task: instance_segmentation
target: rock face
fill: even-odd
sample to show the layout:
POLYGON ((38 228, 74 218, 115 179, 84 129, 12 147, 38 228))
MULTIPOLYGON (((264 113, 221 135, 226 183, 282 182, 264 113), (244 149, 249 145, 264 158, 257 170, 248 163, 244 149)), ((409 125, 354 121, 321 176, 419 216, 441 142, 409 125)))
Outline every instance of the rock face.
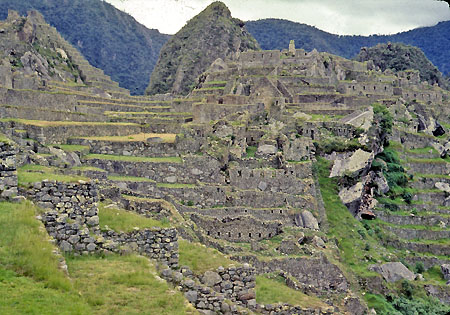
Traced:
POLYGON ((337 159, 334 164, 331 172, 330 177, 336 177, 345 175, 349 175, 351 176, 363 174, 370 166, 372 161, 374 157, 374 153, 364 151, 359 148, 352 156, 347 159, 337 159))
POLYGON ((257 42, 246 30, 242 21, 232 18, 229 10, 222 2, 214 2, 197 16, 192 19, 164 45, 160 53, 160 57, 151 76, 150 83, 145 94, 161 94, 169 92, 177 94, 186 94, 190 91, 198 76, 202 73, 218 58, 224 58, 237 52, 252 49, 259 49, 257 42))
POLYGON ((392 262, 377 266, 373 266, 369 267, 369 269, 378 273, 382 275, 387 282, 393 282, 404 279, 411 281, 415 279, 415 274, 407 268, 400 262, 392 262))
POLYGON ((450 264, 445 264, 441 265, 441 270, 443 274, 444 278, 444 279, 448 280, 447 284, 450 284, 450 264))

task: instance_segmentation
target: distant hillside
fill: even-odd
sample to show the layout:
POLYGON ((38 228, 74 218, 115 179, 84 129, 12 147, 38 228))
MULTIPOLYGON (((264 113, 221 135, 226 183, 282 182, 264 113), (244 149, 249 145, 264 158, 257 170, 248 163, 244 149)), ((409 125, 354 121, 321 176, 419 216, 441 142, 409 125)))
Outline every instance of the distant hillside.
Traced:
POLYGON ((30 9, 39 10, 44 16, 47 22, 53 26, 88 59, 92 65, 102 69, 123 87, 131 90, 131 94, 143 94, 149 80, 150 75, 157 61, 161 48, 170 36, 162 34, 157 30, 151 30, 138 23, 134 18, 123 12, 118 10, 108 3, 98 0, 1 0, 0 5, 0 19, 6 19, 9 8, 18 11, 23 15, 30 9))
POLYGON ((247 22, 246 26, 251 34, 255 37, 263 49, 283 49, 287 47, 291 39, 295 40, 297 48, 303 48, 309 51, 315 48, 320 51, 328 52, 348 58, 354 58, 359 52, 361 47, 368 46, 374 46, 379 43, 398 42, 418 47, 422 49, 428 59, 446 75, 450 75, 450 36, 450 21, 442 22, 432 27, 426 27, 415 29, 410 31, 388 36, 341 36, 328 33, 308 25, 279 19, 265 19, 261 20, 247 22))
POLYGON ((254 49, 259 49, 258 43, 246 30, 242 21, 232 18, 230 10, 221 2, 214 2, 198 15, 192 19, 176 34, 165 44, 161 51, 159 60, 151 77, 150 84, 146 92, 148 94, 158 94, 170 92, 177 94, 188 94, 199 75, 203 73, 217 58, 224 58, 232 53, 254 49))

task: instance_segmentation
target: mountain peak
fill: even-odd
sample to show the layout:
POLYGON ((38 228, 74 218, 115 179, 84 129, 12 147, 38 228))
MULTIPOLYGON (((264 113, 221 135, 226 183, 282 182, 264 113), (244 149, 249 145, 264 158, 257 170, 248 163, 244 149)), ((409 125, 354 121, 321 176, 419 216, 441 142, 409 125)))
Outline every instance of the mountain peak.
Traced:
POLYGON ((219 1, 216 1, 211 4, 203 11, 198 15, 207 14, 216 14, 220 16, 229 17, 231 17, 231 12, 229 9, 223 2, 219 1))
POLYGON ((243 51, 259 49, 258 43, 245 28, 245 23, 238 19, 233 18, 229 9, 222 2, 216 1, 192 19, 176 34, 165 44, 160 53, 160 58, 151 76, 150 84, 146 91, 147 94, 161 94, 171 92, 175 94, 188 94, 195 84, 198 77, 218 58, 224 59, 239 51, 243 51))

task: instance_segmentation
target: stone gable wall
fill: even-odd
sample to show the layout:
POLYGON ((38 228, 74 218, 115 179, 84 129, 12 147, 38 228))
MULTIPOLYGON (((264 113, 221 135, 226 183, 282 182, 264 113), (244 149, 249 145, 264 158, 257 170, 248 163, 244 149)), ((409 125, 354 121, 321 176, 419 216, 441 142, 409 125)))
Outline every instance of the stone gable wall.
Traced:
POLYGON ((13 145, 8 143, 0 142, 0 199, 9 199, 17 195, 18 191, 17 186, 18 186, 18 182, 16 164, 16 157, 17 149, 13 145))

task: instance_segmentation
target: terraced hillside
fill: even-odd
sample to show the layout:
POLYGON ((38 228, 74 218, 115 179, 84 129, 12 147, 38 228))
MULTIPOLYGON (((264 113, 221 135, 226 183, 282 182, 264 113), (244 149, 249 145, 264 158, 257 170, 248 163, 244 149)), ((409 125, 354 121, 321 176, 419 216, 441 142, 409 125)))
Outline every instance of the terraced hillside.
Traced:
MULTIPOLYGON (((412 309, 423 314, 448 314, 448 275, 447 182, 448 92, 420 80, 418 71, 390 72, 371 71, 366 64, 323 53, 297 50, 292 42, 289 50, 244 52, 225 60, 217 59, 199 79, 196 90, 181 100, 172 95, 133 97, 88 63, 35 13, 24 19, 12 13, 0 26, 23 47, 40 59, 45 57, 21 35, 28 24, 48 35, 47 49, 61 55, 45 55, 48 66, 66 55, 80 75, 65 76, 43 71, 27 72, 26 66, 11 62, 21 55, 5 56, 4 69, 14 80, 1 87, 1 161, 0 195, 10 201, 35 203, 1 203, 0 213, 5 215, 1 249, 0 275, 9 281, 21 281, 49 299, 60 293, 84 313, 121 312, 159 313, 165 307, 179 313, 227 314, 364 314, 376 310, 377 314, 407 314, 412 309), (23 245, 30 257, 34 252, 25 240, 18 243, 8 237, 24 221, 40 233, 39 238, 50 236, 63 254, 55 256, 50 249, 27 262, 19 259, 15 251, 23 245), (73 279, 62 292, 44 291, 52 273, 60 275, 61 284, 73 279), (40 275, 39 261, 52 261, 52 271, 40 275), (18 222, 10 222, 10 213, 15 213, 18 222), (21 82, 34 82, 26 89, 21 82), (140 297, 154 291, 147 300, 140 297)), ((25 310, 15 294, 4 303, 13 314, 25 310)), ((16 289, 0 284, 0 290, 17 293, 16 289)), ((32 42, 39 39, 39 33, 31 33, 32 42)), ((38 308, 41 302, 30 298, 38 308)))

